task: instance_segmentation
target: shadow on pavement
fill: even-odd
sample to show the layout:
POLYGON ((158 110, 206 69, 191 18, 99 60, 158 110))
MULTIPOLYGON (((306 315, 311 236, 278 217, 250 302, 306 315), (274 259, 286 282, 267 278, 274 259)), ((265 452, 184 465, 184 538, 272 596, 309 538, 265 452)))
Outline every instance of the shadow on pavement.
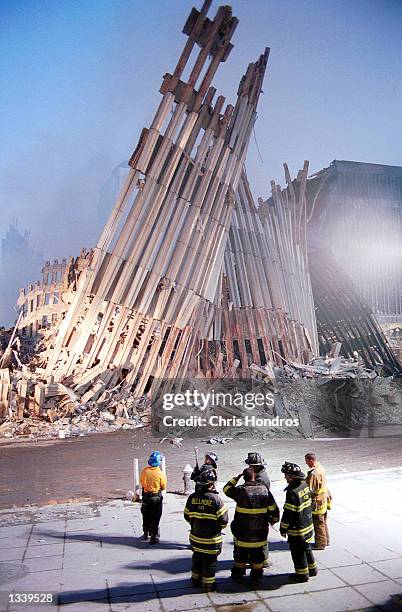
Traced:
MULTIPOLYGON (((191 571, 191 550, 189 555, 185 557, 174 558, 141 564, 134 562, 124 566, 126 569, 135 570, 148 570, 152 572, 152 570, 159 570, 171 574, 187 573, 188 575, 191 571)), ((218 572, 225 570, 231 569, 233 562, 232 560, 218 560, 218 572)))
POLYGON ((285 550, 289 551, 289 547, 287 541, 271 541, 270 539, 269 544, 269 551, 284 550, 285 550))
POLYGON ((132 548, 168 549, 171 550, 189 550, 189 544, 185 543, 172 542, 163 540, 153 547, 147 542, 143 541, 141 537, 119 536, 106 536, 103 534, 83 533, 75 534, 66 534, 65 536, 63 532, 39 531, 35 534, 62 540, 67 542, 72 541, 94 542, 119 546, 126 546, 132 548))
MULTIPOLYGON (((174 581, 162 582, 156 583, 157 591, 150 585, 150 590, 146 592, 138 592, 138 584, 125 583, 105 589, 89 590, 67 591, 58 593, 58 605, 64 605, 74 603, 78 603, 96 601, 100 604, 108 604, 108 599, 131 602, 134 597, 137 603, 148 601, 153 599, 178 597, 202 592, 201 589, 189 586, 189 578, 174 581)), ((252 587, 247 578, 243 584, 236 584, 232 582, 230 578, 220 579, 218 576, 217 582, 218 592, 235 594, 245 592, 254 591, 256 587, 252 587)), ((268 591, 275 590, 288 583, 289 574, 281 574, 273 576, 267 576, 262 579, 257 587, 259 591, 264 590, 268 591)), ((142 590, 145 587, 141 585, 142 590)))

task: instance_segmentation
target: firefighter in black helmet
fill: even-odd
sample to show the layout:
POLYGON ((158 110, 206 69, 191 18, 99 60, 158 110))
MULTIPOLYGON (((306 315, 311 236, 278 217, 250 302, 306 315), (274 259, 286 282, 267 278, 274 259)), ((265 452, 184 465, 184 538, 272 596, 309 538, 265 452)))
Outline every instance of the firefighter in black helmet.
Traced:
POLYGON ((212 591, 216 589, 216 581, 215 576, 217 564, 217 558, 221 551, 223 537, 221 533, 228 523, 228 512, 227 507, 215 489, 216 473, 211 466, 209 470, 204 469, 197 480, 196 491, 188 496, 184 512, 184 517, 191 527, 189 538, 193 553, 192 560, 192 581, 194 586, 202 585, 205 591, 212 591))
POLYGON ((296 572, 289 577, 292 582, 307 582, 310 576, 317 576, 317 567, 310 544, 314 536, 310 490, 305 480, 305 476, 298 465, 290 462, 285 462, 282 466, 281 470, 288 484, 286 488, 286 499, 280 526, 280 532, 283 537, 287 537, 294 566, 296 572))
POLYGON ((251 567, 251 580, 254 585, 258 584, 258 580, 262 577, 265 557, 265 547, 267 543, 269 525, 279 521, 279 509, 272 495, 263 484, 256 482, 254 470, 250 467, 244 470, 242 474, 234 477, 224 486, 223 491, 226 495, 236 501, 235 517, 231 524, 231 528, 234 538, 234 561, 232 569, 232 580, 241 581, 245 573, 248 560, 251 567), (243 476, 244 484, 238 486, 238 482, 243 476))
MULTIPOLYGON (((255 474, 255 479, 257 483, 265 485, 269 492, 270 486, 270 480, 266 469, 264 460, 260 454, 255 452, 249 452, 245 462, 250 468, 252 468, 255 474)), ((269 560, 269 552, 268 541, 264 548, 264 568, 268 568, 271 564, 269 560)))
POLYGON ((270 488, 270 481, 265 465, 264 461, 260 454, 254 452, 250 452, 245 460, 245 463, 254 470, 256 477, 256 481, 265 485, 269 491, 270 488))

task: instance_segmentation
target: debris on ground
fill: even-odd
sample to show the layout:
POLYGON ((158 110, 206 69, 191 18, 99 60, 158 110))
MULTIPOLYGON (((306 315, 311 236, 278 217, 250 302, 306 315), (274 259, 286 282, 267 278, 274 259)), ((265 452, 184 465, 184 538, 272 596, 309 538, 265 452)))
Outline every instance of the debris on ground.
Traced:
POLYGON ((146 397, 135 398, 127 394, 121 394, 119 384, 111 389, 106 389, 104 383, 107 372, 91 378, 91 386, 72 380, 70 386, 55 381, 53 376, 43 378, 39 369, 32 373, 25 364, 18 370, 12 362, 9 367, 0 369, 0 437, 9 438, 25 436, 30 439, 43 438, 66 438, 72 436, 79 436, 94 432, 106 432, 121 429, 134 429, 147 426, 150 422, 150 400, 146 397))
POLYGON ((212 444, 210 445, 219 444, 225 444, 229 442, 234 438, 209 438, 211 439, 207 440, 207 444, 212 444))
POLYGON ((181 437, 172 437, 166 436, 160 440, 160 444, 161 444, 166 441, 173 445, 174 448, 179 448, 182 446, 182 442, 183 438, 181 437))
POLYGON ((330 354, 324 357, 322 356, 314 358, 307 364, 297 363, 289 360, 281 367, 269 363, 262 367, 255 364, 250 364, 250 369, 257 378, 261 377, 267 381, 270 381, 283 378, 294 379, 303 378, 320 379, 320 384, 324 384, 327 380, 335 378, 344 379, 375 379, 378 375, 376 370, 367 368, 362 360, 356 352, 352 359, 339 355, 342 347, 341 343, 337 342, 332 346, 330 354))

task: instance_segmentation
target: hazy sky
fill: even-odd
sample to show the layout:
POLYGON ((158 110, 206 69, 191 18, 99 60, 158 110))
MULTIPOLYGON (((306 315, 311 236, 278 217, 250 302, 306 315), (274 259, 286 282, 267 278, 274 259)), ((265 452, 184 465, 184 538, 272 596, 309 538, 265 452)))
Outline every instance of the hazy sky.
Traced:
MULTIPOLYGON (((50 258, 77 253, 82 246, 91 246, 97 239, 96 211, 100 188, 116 165, 130 156, 143 126, 148 126, 161 97, 158 91, 164 73, 172 71, 187 37, 180 33, 193 3, 183 0, 2 0, 0 6, 1 165, 0 169, 1 237, 15 215, 22 229, 31 229, 32 244, 50 258)), ((232 0, 233 13, 241 19, 233 40, 235 46, 226 64, 221 64, 215 83, 219 92, 234 102, 238 83, 247 66, 269 45, 271 52, 255 131, 262 163, 253 137, 246 166, 254 195, 268 197, 270 179, 282 180, 282 161, 289 162, 293 175, 309 158, 311 173, 328 165, 334 158, 401 165, 401 115, 402 1, 394 0, 232 0)), ((218 5, 215 1, 209 14, 214 14, 218 5)))

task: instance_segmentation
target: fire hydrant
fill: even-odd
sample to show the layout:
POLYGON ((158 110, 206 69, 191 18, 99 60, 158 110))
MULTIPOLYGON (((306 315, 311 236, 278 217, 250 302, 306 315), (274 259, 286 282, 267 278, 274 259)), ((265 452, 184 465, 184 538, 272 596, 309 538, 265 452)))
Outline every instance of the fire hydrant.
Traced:
POLYGON ((191 491, 191 481, 190 477, 193 470, 192 466, 188 464, 187 463, 183 469, 184 494, 185 493, 190 493, 191 491))

